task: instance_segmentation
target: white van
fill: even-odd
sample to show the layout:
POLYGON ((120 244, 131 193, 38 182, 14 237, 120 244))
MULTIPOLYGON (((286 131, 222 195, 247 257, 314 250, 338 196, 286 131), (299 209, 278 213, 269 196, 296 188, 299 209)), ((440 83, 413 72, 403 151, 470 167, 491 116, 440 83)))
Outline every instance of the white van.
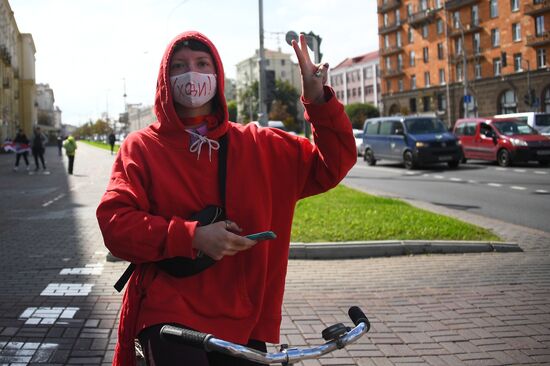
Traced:
POLYGON ((521 113, 515 113, 496 115, 493 117, 498 118, 515 118, 527 124, 538 131, 541 135, 550 135, 550 113, 528 112, 521 113))

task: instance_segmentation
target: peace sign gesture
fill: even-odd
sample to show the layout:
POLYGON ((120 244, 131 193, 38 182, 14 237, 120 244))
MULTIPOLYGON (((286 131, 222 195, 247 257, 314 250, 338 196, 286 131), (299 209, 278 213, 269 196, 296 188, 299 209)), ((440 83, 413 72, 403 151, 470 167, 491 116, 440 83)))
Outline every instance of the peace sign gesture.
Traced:
POLYGON ((302 96, 307 103, 321 104, 325 102, 324 91, 324 85, 327 81, 328 64, 315 64, 311 61, 308 50, 306 39, 304 34, 300 34, 299 43, 292 39, 292 46, 294 49, 297 56, 302 78, 302 96))

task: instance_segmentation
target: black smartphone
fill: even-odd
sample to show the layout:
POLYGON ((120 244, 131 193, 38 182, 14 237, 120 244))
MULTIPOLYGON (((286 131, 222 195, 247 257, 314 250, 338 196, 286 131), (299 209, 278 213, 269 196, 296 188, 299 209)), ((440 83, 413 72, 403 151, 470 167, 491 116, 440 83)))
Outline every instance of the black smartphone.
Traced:
POLYGON ((258 241, 263 240, 267 240, 274 239, 276 238, 276 234, 274 232, 270 231, 266 231, 257 233, 253 234, 247 235, 245 237, 249 239, 258 241))

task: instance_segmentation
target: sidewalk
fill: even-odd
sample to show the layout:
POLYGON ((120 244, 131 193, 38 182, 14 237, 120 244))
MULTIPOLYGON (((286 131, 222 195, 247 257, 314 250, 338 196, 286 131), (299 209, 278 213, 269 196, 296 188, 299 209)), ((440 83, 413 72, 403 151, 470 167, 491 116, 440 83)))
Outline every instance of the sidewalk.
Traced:
MULTIPOLYGON (((336 322, 349 323, 346 313, 349 306, 358 305, 364 309, 372 322, 372 330, 360 342, 316 361, 307 361, 303 365, 485 365, 550 364, 550 234, 476 217, 461 217, 480 225, 489 225, 507 242, 518 243, 524 252, 492 252, 440 255, 436 254, 339 260, 290 260, 288 271, 281 342, 297 346, 321 343, 321 329, 336 322)), ((12 173, 13 155, 0 154, 0 204, 4 209, 0 215, 0 291, 0 365, 109 365, 116 340, 116 330, 121 297, 112 286, 126 266, 125 262, 105 262, 106 252, 95 218, 95 208, 106 186, 113 158, 108 152, 79 143, 73 177, 66 174, 66 157, 58 158, 56 148, 48 148, 46 155, 49 174, 30 175, 21 171, 12 173)))

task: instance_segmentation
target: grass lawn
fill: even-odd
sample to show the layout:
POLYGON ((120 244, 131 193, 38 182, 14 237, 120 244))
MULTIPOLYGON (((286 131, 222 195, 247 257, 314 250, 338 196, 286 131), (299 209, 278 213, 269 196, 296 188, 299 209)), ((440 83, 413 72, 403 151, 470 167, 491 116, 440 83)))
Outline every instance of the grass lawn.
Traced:
MULTIPOLYGON (((487 230, 452 218, 416 208, 405 202, 395 199, 383 198, 366 194, 344 186, 340 185, 328 192, 299 201, 297 205, 293 223, 291 239, 294 242, 326 242, 377 240, 470 240, 497 241, 502 240, 487 230)), ((110 145, 102 142, 95 142, 80 140, 90 145, 105 149, 110 151, 110 145)), ((120 147, 115 144, 115 152, 120 147)))
POLYGON ((405 202, 395 199, 383 198, 366 194, 344 186, 340 185, 329 192, 299 201, 296 210, 293 223, 291 239, 294 242, 351 241, 374 240, 468 240, 497 241, 502 239, 487 230, 452 218, 416 208, 405 202))

